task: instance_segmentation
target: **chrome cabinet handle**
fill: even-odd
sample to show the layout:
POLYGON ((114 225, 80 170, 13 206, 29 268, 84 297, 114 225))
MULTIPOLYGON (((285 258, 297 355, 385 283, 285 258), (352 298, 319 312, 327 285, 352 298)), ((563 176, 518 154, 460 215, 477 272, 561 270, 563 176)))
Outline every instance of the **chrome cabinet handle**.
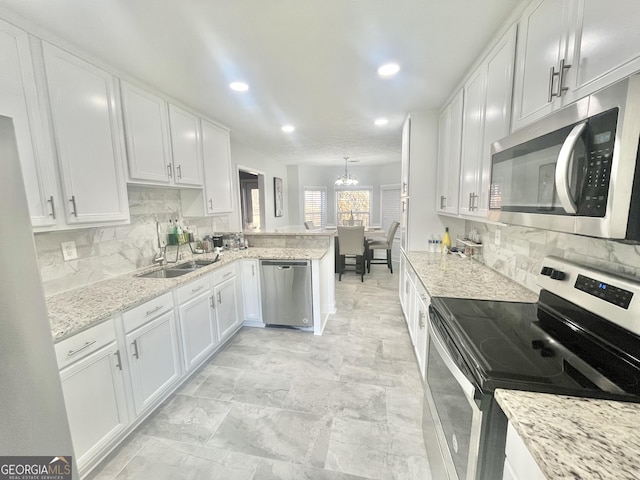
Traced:
POLYGON ((202 285, 196 288, 192 289, 192 293, 198 292, 199 291, 204 288, 204 285, 202 285))
POLYGON ((210 305, 212 309, 215 309, 215 303, 212 295, 210 298, 210 305))
POLYGON ((173 175, 172 168, 172 164, 170 163, 168 164, 167 165, 168 176, 170 179, 173 175))
POLYGON ((568 91, 569 88, 563 86, 564 81, 565 71, 572 67, 570 66, 572 65, 566 65, 564 60, 563 58, 560 62, 558 84, 558 92, 556 96, 561 97, 563 92, 568 91))
POLYGON ((473 193, 471 193, 469 194, 468 209, 470 211, 472 211, 472 203, 473 193))
POLYGON ((446 208, 446 198, 444 195, 440 197, 440 208, 442 209, 446 208))
POLYGON ((209 198, 208 202, 211 210, 213 210, 213 203, 212 198, 209 198))
POLYGON ((70 213, 77 218, 78 217, 77 210, 76 199, 74 195, 73 195, 69 201, 71 202, 73 206, 73 211, 70 213))
POLYGON ((139 359, 139 353, 138 351, 137 340, 134 340, 132 343, 132 345, 134 348, 133 356, 137 359, 139 359))
POLYGON ((406 195, 407 191, 407 186, 408 186, 407 182, 403 182, 403 193, 405 193, 406 195))
POLYGON ((252 270, 252 276, 256 277, 255 276, 255 265, 253 265, 251 266, 252 270))
POLYGON ((558 155, 555 174, 555 185, 559 200, 561 205, 568 214, 576 214, 577 208, 575 201, 572 196, 569 183, 570 171, 570 166, 576 144, 587 125, 585 121, 574 126, 564 142, 558 155))
POLYGON ((218 292, 217 293, 218 304, 221 304, 222 303, 221 294, 222 293, 218 292))
POLYGON ((548 98, 548 102, 550 103, 553 99, 553 97, 558 95, 553 91, 554 76, 555 77, 559 75, 559 73, 555 72, 555 68, 553 65, 550 69, 549 79, 548 98))
POLYGON ((114 355, 116 356, 117 360, 117 362, 116 367, 122 370, 122 366, 120 352, 118 349, 114 355))
POLYGON ((178 179, 182 179, 181 166, 182 165, 178 165, 177 167, 178 179))
POLYGON ((146 312, 146 316, 149 316, 161 309, 163 308, 163 305, 159 305, 153 309, 146 312))
POLYGON ((51 212, 49 215, 54 219, 56 219, 55 208, 54 197, 52 196, 50 196, 48 202, 49 203, 51 204, 51 212))
POLYGON ((94 341, 91 341, 87 342, 81 347, 75 350, 70 350, 67 355, 67 357, 69 357, 73 356, 82 351, 86 349, 92 345, 96 343, 95 339, 94 341))

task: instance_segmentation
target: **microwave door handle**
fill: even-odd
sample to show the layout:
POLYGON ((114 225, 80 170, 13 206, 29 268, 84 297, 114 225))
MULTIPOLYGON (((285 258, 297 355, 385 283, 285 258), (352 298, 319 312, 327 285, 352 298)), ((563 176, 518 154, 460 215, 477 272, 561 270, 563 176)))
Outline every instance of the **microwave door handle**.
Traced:
POLYGON ((587 123, 583 122, 574 126, 562 145, 558 158, 555 173, 555 186, 561 205, 567 213, 576 215, 577 211, 577 207, 575 201, 572 196, 570 188, 570 167, 574 152, 575 147, 577 142, 586 128, 587 123))

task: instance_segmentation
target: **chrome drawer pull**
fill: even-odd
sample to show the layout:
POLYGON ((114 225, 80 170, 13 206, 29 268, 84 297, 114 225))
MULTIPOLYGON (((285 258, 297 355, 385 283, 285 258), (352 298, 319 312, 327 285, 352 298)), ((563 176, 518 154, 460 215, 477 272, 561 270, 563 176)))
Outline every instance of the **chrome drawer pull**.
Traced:
POLYGON ((122 366, 120 352, 118 349, 114 355, 117 357, 117 362, 116 367, 122 370, 122 366))
POLYGON ((222 278, 226 278, 233 274, 233 272, 228 272, 222 276, 224 277, 222 278))
POLYGON ((52 196, 51 195, 48 201, 51 205, 51 211, 50 216, 54 219, 56 219, 55 208, 54 197, 52 196))
POLYGON ((137 359, 139 359, 139 355, 137 343, 137 340, 133 340, 135 341, 131 343, 134 348, 133 356, 137 359))
POLYGON ((89 347, 94 344, 96 343, 95 339, 94 341, 87 342, 81 347, 75 350, 71 350, 69 351, 67 356, 69 357, 73 356, 89 347))
POLYGON ((199 291, 204 288, 204 285, 202 285, 196 288, 192 289, 192 293, 198 292, 199 291))
POLYGON ((160 305, 155 308, 146 312, 146 316, 152 315, 154 313, 163 308, 163 305, 160 305))

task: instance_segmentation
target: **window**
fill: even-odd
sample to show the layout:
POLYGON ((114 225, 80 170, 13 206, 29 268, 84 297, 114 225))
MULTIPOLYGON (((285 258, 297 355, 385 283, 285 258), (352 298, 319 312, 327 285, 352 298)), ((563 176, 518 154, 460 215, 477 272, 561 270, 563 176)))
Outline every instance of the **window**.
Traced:
POLYGON ((362 225, 369 228, 370 223, 372 188, 366 189, 336 189, 336 219, 337 225, 362 225))
POLYGON ((311 221, 318 228, 325 228, 326 224, 327 210, 327 204, 326 187, 310 187, 304 186, 304 221, 311 221))

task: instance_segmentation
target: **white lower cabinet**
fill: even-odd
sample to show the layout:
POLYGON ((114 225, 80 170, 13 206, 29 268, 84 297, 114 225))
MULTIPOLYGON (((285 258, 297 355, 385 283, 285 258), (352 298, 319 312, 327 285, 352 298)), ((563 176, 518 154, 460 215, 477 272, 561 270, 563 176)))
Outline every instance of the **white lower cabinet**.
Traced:
POLYGON ((106 452, 119 435, 127 428, 129 420, 126 404, 123 369, 120 353, 115 338, 112 322, 106 322, 56 345, 56 352, 66 351, 69 359, 67 363, 58 355, 59 364, 69 364, 60 371, 61 381, 78 469, 81 475, 87 472, 106 452), (111 328, 105 331, 105 325, 111 328), (93 331, 97 332, 92 339, 93 331))
POLYGON ((547 478, 540 469, 533 457, 511 423, 509 422, 507 430, 507 436, 505 450, 505 458, 503 476, 502 480, 547 480, 547 478))
POLYGON ((239 292, 239 283, 236 274, 236 264, 214 273, 214 294, 215 316, 217 327, 218 341, 223 342, 241 326, 242 322, 238 306, 239 292))
POLYGON ((260 285, 259 264, 258 260, 243 260, 241 264, 242 293, 243 303, 243 310, 244 322, 254 325, 258 324, 262 324, 261 295, 260 285))
POLYGON ((416 314, 415 340, 414 345, 416 356, 423 380, 424 378, 426 369, 427 349, 427 338, 428 310, 430 303, 430 297, 423 285, 416 280, 415 308, 416 314))
POLYGON ((210 277, 206 276, 178 289, 179 307, 179 317, 185 368, 187 372, 191 371, 201 364, 215 348, 218 342, 218 336, 215 322, 214 299, 211 288, 210 277))
POLYGON ((140 415, 144 410, 155 403, 180 377, 180 364, 178 350, 178 343, 174 313, 173 309, 152 320, 125 336, 129 359, 130 374, 136 415, 140 415))

